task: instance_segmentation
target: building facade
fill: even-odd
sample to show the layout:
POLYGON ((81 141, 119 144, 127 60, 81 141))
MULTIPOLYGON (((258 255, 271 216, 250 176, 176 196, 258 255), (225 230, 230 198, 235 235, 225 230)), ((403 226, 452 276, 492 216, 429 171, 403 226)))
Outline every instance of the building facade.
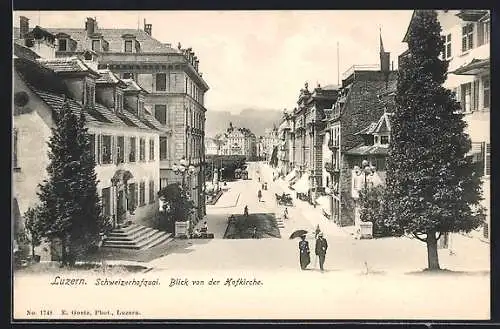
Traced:
POLYGON ((257 139, 254 133, 248 129, 243 127, 234 128, 231 122, 230 122, 229 126, 224 134, 220 135, 217 139, 220 140, 220 144, 221 154, 226 155, 240 155, 245 156, 248 161, 256 160, 257 154, 257 139))
POLYGON ((198 209, 197 219, 205 213, 203 181, 205 112, 204 101, 205 92, 209 89, 199 70, 199 60, 191 48, 183 49, 180 44, 174 49, 170 44, 162 43, 152 37, 152 25, 144 23, 144 29, 100 29, 95 18, 87 18, 83 29, 64 29, 46 28, 55 38, 55 57, 65 57, 80 53, 84 50, 92 51, 95 55, 100 69, 107 68, 121 78, 133 80, 148 93, 144 95, 144 107, 162 124, 163 132, 160 138, 160 189, 173 182, 181 182, 182 178, 173 173, 172 166, 179 163, 182 157, 195 167, 195 173, 186 180, 187 188, 191 191, 190 195, 198 209))
MULTIPOLYGON (((437 10, 438 20, 441 26, 441 36, 444 43, 441 58, 449 62, 447 78, 443 86, 454 92, 456 99, 461 105, 467 125, 466 129, 473 145, 468 155, 477 165, 476 174, 482 177, 483 200, 482 204, 487 210, 486 222, 483 227, 471 234, 485 241, 489 241, 491 216, 490 205, 491 146, 490 141, 490 119, 491 97, 490 81, 491 77, 490 68, 490 37, 491 33, 490 20, 490 10, 437 10)), ((404 37, 403 42, 408 42, 411 22, 404 37)), ((400 61, 404 60, 408 54, 408 50, 400 54, 400 61)))
MULTIPOLYGON (((96 165, 95 171, 98 179, 98 193, 102 200, 103 214, 112 220, 114 227, 130 222, 147 226, 155 226, 158 212, 159 168, 159 139, 161 132, 161 124, 142 107, 144 92, 133 91, 130 84, 121 80, 108 70, 95 70, 89 61, 75 57, 32 60, 18 56, 14 60, 13 159, 14 182, 13 187, 15 204, 18 208, 15 212, 21 215, 29 208, 38 204, 38 186, 47 176, 46 169, 49 163, 47 142, 52 134, 51 129, 54 125, 53 116, 66 101, 70 109, 79 114, 82 110, 86 116, 88 130, 91 135, 91 143, 96 165)), ((42 259, 50 259, 50 252, 41 252, 42 259)), ((15 221, 23 220, 17 217, 15 221)))
POLYGON ((297 103, 298 105, 290 116, 293 123, 293 129, 290 134, 291 138, 291 142, 288 147, 292 160, 290 166, 294 172, 291 176, 287 178, 291 183, 294 190, 312 202, 313 202, 321 191, 323 186, 322 179, 322 150, 323 136, 322 132, 326 126, 324 120, 325 114, 324 110, 331 108, 337 99, 338 93, 338 87, 331 85, 324 87, 318 86, 312 93, 308 89, 308 84, 306 83, 305 88, 301 89, 297 103))

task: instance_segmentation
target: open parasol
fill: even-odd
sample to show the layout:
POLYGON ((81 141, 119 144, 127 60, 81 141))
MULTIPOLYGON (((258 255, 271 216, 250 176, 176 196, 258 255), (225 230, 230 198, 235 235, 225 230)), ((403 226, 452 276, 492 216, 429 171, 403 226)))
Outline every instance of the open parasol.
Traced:
POLYGON ((303 230, 297 230, 295 231, 291 234, 289 239, 293 239, 299 237, 300 237, 307 234, 308 233, 307 231, 302 229, 303 230))

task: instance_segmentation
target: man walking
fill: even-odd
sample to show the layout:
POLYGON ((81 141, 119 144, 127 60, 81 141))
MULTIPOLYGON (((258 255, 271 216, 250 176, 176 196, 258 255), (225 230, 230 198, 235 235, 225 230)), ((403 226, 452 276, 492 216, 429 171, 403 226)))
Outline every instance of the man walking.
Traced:
POLYGON ((316 241, 315 248, 315 254, 319 257, 320 269, 322 271, 324 271, 324 267, 323 267, 325 260, 326 253, 328 246, 327 240, 323 237, 323 233, 321 232, 320 232, 316 241))

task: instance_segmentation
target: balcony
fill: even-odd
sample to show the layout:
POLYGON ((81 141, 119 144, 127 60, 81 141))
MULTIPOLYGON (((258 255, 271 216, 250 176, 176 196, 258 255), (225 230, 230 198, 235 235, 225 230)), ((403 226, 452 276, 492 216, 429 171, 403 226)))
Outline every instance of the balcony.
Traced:
POLYGON ((330 173, 333 174, 337 174, 341 171, 331 162, 325 162, 325 170, 330 173))
POLYGON ((330 140, 328 144, 328 146, 329 150, 333 152, 339 149, 339 145, 338 140, 330 140))

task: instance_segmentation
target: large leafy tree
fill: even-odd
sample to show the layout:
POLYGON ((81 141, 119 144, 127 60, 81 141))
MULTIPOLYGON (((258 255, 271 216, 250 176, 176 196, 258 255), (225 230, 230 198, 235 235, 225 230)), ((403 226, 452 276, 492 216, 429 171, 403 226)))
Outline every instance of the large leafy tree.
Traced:
POLYGON ((163 203, 162 216, 164 221, 162 227, 172 231, 175 221, 188 221, 195 208, 194 202, 190 198, 187 191, 182 187, 180 183, 173 183, 168 185, 159 191, 158 194, 163 203))
POLYGON ((428 256, 428 269, 435 270, 440 268, 437 250, 437 241, 442 234, 448 232, 470 231, 478 227, 484 220, 484 209, 480 206, 481 194, 480 178, 474 174, 474 166, 466 155, 471 147, 470 139, 464 131, 466 124, 463 119, 460 104, 455 101, 453 93, 442 86, 446 78, 448 63, 438 58, 444 45, 440 36, 441 28, 434 10, 417 10, 410 24, 408 44, 409 54, 400 65, 398 80, 395 112, 391 119, 392 127, 392 136, 389 152, 387 176, 388 195, 387 199, 388 223, 400 227, 420 240, 426 243, 428 256))
POLYGON ((83 111, 78 115, 70 110, 69 103, 66 99, 61 108, 54 113, 55 126, 52 130, 52 135, 48 143, 49 147, 49 165, 47 169, 48 177, 40 186, 39 196, 41 203, 41 208, 39 217, 42 237, 50 239, 58 238, 62 245, 62 264, 73 265, 78 256, 87 251, 89 247, 96 245, 99 238, 99 234, 109 228, 107 219, 102 216, 100 201, 97 192, 97 180, 91 144, 83 111))

